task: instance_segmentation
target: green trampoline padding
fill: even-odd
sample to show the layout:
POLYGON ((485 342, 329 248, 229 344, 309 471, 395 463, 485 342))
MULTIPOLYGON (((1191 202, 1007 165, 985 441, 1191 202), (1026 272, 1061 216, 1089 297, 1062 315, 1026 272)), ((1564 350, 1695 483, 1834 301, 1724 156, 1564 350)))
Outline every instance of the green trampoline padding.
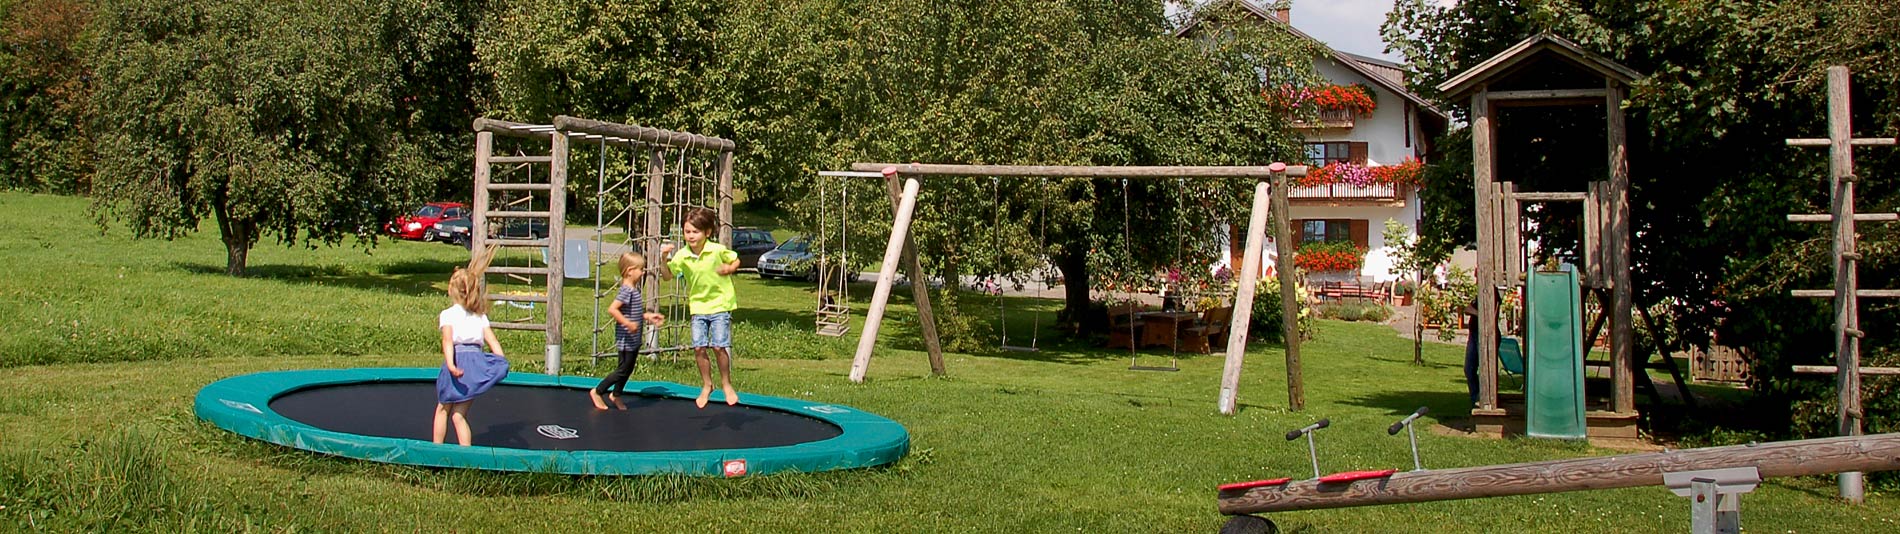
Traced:
POLYGON ((596 411, 584 393, 598 379, 515 373, 470 405, 469 416, 475 446, 455 446, 453 430, 446 445, 428 439, 435 403, 436 368, 375 368, 265 372, 226 378, 201 388, 194 402, 197 417, 237 434, 303 450, 379 462, 440 467, 595 475, 639 475, 674 473, 709 476, 848 469, 892 463, 909 452, 909 432, 895 421, 851 407, 745 393, 739 406, 725 406, 718 394, 706 409, 693 406, 699 389, 668 382, 628 382, 625 410, 596 411))

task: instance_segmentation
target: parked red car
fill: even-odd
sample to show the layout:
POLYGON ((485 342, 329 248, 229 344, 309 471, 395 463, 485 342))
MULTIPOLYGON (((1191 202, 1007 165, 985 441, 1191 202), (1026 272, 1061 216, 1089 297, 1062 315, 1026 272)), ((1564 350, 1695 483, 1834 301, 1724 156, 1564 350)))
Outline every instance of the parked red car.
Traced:
POLYGON ((422 206, 410 214, 401 216, 394 221, 386 225, 385 230, 389 233, 403 239, 418 240, 423 239, 426 232, 436 223, 443 220, 469 216, 469 208, 462 203, 450 202, 432 202, 422 206))

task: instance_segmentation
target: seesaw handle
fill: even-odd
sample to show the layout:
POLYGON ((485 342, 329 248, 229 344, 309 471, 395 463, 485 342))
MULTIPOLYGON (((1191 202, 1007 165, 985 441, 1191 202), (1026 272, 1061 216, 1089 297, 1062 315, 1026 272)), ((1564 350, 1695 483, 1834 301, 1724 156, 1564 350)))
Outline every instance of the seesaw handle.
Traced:
POLYGON ((1414 413, 1391 425, 1388 429, 1388 435, 1395 435, 1399 431, 1419 417, 1429 412, 1428 407, 1420 407, 1414 413))
POLYGON ((1328 427, 1330 423, 1330 419, 1322 419, 1317 422, 1302 428, 1288 432, 1286 436, 1286 440, 1295 440, 1302 436, 1315 430, 1328 427))

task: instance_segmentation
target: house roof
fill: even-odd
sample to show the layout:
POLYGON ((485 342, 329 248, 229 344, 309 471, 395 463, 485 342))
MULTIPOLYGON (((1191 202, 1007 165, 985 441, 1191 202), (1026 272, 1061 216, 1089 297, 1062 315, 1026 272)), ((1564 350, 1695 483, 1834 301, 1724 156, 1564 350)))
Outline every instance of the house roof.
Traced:
MULTIPOLYGON (((1271 24, 1277 25, 1308 41, 1318 44, 1327 51, 1335 61, 1350 70, 1364 77, 1370 82, 1389 92, 1396 94, 1412 103, 1422 110, 1441 120, 1448 120, 1449 116, 1429 101, 1409 91, 1399 83, 1373 70, 1367 62, 1385 63, 1381 67, 1404 69, 1401 65, 1338 51, 1287 23, 1282 22, 1270 11, 1248 0, 1218 0, 1202 9, 1199 13, 1205 13, 1219 3, 1227 3, 1239 7, 1249 14, 1271 24)), ((1198 13, 1174 33, 1174 37, 1185 37, 1201 25, 1203 18, 1198 13)))
POLYGON ((1628 85, 1645 78, 1643 74, 1613 61, 1588 51, 1572 41, 1544 32, 1528 38, 1437 86, 1447 99, 1455 99, 1466 95, 1479 85, 1508 73, 1516 67, 1541 54, 1552 53, 1601 76, 1628 85))

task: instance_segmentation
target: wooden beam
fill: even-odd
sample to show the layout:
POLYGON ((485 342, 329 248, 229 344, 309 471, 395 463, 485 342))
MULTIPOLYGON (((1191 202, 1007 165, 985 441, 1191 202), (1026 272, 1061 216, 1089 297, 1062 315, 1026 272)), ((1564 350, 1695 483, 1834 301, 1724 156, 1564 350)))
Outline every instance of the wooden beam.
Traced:
MULTIPOLYGON (((1851 146, 1894 146, 1900 143, 1900 139, 1894 138, 1855 138, 1848 141, 1851 146)), ((1824 138, 1792 138, 1786 140, 1787 146, 1808 147, 1826 147, 1832 145, 1832 140, 1824 138)))
POLYGON ((736 145, 733 141, 722 138, 682 132, 559 115, 554 118, 553 125, 557 130, 568 132, 576 132, 636 140, 645 143, 675 148, 697 149, 730 152, 736 149, 736 145))
POLYGON ((1490 91, 1488 99, 1494 101, 1551 100, 1565 100, 1590 99, 1591 104, 1603 104, 1607 93, 1606 89, 1552 89, 1545 90, 1490 91))
MULTIPOLYGON (((915 179, 906 180, 900 195, 900 201, 895 212, 891 235, 887 243, 880 270, 850 372, 849 379, 853 382, 863 382, 886 308, 911 222, 919 185, 915 179)), ((922 280, 913 280, 913 284, 922 284, 922 280)))
POLYGON ((1664 474, 1734 467, 1756 467, 1763 478, 1805 476, 1851 471, 1900 470, 1900 433, 1762 443, 1650 453, 1396 473, 1390 477, 1346 483, 1322 484, 1315 479, 1249 489, 1219 496, 1218 511, 1229 515, 1423 502, 1662 485, 1664 474))
MULTIPOLYGON (((1841 293, 1833 289, 1817 289, 1815 290, 1791 290, 1790 295, 1794 297, 1811 298, 1835 298, 1841 293)), ((1900 298, 1900 290, 1878 290, 1860 289, 1853 292, 1856 297, 1882 298, 1900 298)))
POLYGON ((1281 307, 1289 403, 1289 408, 1295 411, 1303 410, 1304 403, 1303 386, 1303 372, 1301 356, 1301 340, 1298 324, 1299 309, 1304 304, 1299 301, 1297 287, 1293 282, 1296 277, 1294 267, 1298 252, 1292 237, 1290 204, 1288 194, 1290 187, 1289 173, 1279 173, 1273 180, 1272 211, 1277 252, 1276 273, 1281 273, 1280 285, 1281 307))
MULTIPOLYGON (((1494 128, 1495 116, 1488 102, 1488 88, 1480 85, 1471 98, 1474 187, 1479 258, 1477 264, 1477 334, 1480 340, 1497 339, 1497 315, 1496 274, 1494 269, 1497 241, 1500 237, 1495 223, 1496 215, 1491 196, 1495 177, 1496 163, 1494 152, 1496 138, 1494 128)), ((1479 399, 1473 412, 1497 410, 1498 406, 1497 376, 1498 372, 1497 344, 1493 343, 1479 342, 1479 399)))
POLYGON ((1237 413, 1237 393, 1249 332, 1249 328, 1257 282, 1263 261, 1264 236, 1270 195, 1268 182, 1256 183, 1249 220, 1245 236, 1245 246, 1226 345, 1226 352, 1217 404, 1220 414, 1231 415, 1237 413))
MULTIPOLYGON (((545 292, 549 299, 544 309, 547 326, 545 333, 545 374, 560 376, 562 360, 562 332, 563 290, 565 282, 565 233, 566 187, 568 176, 569 139, 565 136, 551 136, 548 210, 550 214, 546 237, 547 244, 545 292)), ((471 233, 486 230, 472 229, 471 233)))
POLYGON ((1631 278, 1631 210, 1628 197, 1630 189, 1625 113, 1622 106, 1625 88, 1613 81, 1607 81, 1605 102, 1609 176, 1605 240, 1609 243, 1606 252, 1606 276, 1611 295, 1607 310, 1610 314, 1613 394, 1612 411, 1622 414, 1634 413, 1634 373, 1638 372, 1634 366, 1633 290, 1631 278))
MULTIPOLYGON (((887 168, 895 168, 900 176, 977 176, 1007 178, 1190 178, 1245 178, 1265 180, 1273 178, 1274 173, 1265 166, 1033 166, 866 163, 861 162, 852 164, 853 171, 879 172, 887 168)), ((1284 174, 1294 177, 1304 177, 1309 169, 1303 166, 1287 166, 1284 174)))
MULTIPOLYGON (((1793 372, 1800 374, 1836 374, 1839 370, 1838 366, 1829 365, 1825 366, 1815 365, 1792 365, 1793 372)), ((1858 372, 1863 375, 1900 375, 1900 368, 1892 367, 1859 367, 1858 372)))
MULTIPOLYGON (((928 358, 930 362, 933 376, 943 376, 947 374, 944 363, 929 292, 929 287, 918 259, 914 242, 914 234, 907 233, 903 236, 904 242, 900 257, 909 279, 928 358)), ((893 175, 886 178, 887 191, 895 211, 901 203, 902 190, 897 177, 893 175)))
POLYGON ((1587 199, 1588 193, 1584 192, 1513 192, 1510 198, 1522 202, 1561 202, 1570 201, 1581 202, 1587 199))
MULTIPOLYGON (((1900 221, 1900 213, 1856 213, 1852 219, 1857 222, 1889 222, 1900 221)), ((1830 214, 1791 214, 1786 216, 1789 222, 1832 222, 1834 217, 1830 214)))
POLYGON ((545 139, 553 136, 554 127, 550 125, 538 125, 513 122, 487 118, 475 118, 472 124, 472 130, 478 133, 484 132, 512 137, 545 139))
MULTIPOLYGON (((1860 345, 1858 314, 1857 235, 1855 225, 1855 201, 1854 164, 1852 152, 1850 75, 1845 66, 1830 66, 1828 70, 1828 118, 1830 149, 1831 214, 1833 219, 1833 256, 1836 323, 1835 331, 1838 396, 1838 424, 1840 436, 1861 435, 1863 418, 1859 375, 1860 345)), ((1841 497, 1850 502, 1861 503, 1864 498, 1863 480, 1858 472, 1842 473, 1837 481, 1841 497)))

